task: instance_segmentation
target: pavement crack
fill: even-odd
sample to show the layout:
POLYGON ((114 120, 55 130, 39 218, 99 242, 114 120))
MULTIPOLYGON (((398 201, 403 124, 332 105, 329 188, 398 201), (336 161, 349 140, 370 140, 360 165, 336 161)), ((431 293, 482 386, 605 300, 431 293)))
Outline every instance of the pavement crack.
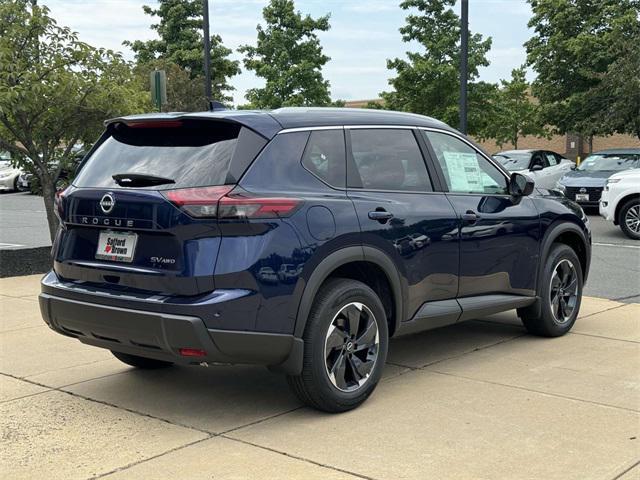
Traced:
POLYGON ((280 417, 301 409, 306 408, 302 405, 273 415, 268 416, 246 424, 229 429, 219 433, 219 435, 223 435, 248 427, 259 424, 272 419, 280 417))
POLYGON ((173 448, 159 454, 154 455, 150 457, 136 461, 109 471, 91 477, 87 480, 93 480, 105 477, 128 469, 143 463, 154 460, 161 457, 166 455, 189 447, 203 442, 211 439, 218 435, 213 434, 209 434, 207 437, 173 448))
POLYGON ((552 397, 561 398, 584 403, 595 405, 602 407, 626 411, 634 413, 638 413, 640 410, 633 409, 604 403, 561 394, 543 391, 516 385, 504 384, 504 383, 481 379, 435 370, 429 370, 429 372, 445 376, 464 379, 475 382, 488 384, 535 393, 552 397))
POLYGON ((601 335, 592 334, 577 332, 568 332, 569 334, 574 335, 578 335, 596 338, 600 338, 615 341, 625 342, 629 343, 638 344, 639 342, 635 340, 622 339, 618 338, 609 337, 601 335))
POLYGON ((324 468, 350 475, 365 480, 376 480, 375 478, 333 466, 325 464, 303 457, 298 456, 269 447, 257 444, 237 438, 224 435, 220 435, 220 437, 254 447, 258 448, 290 458, 298 460, 324 468))
POLYGON ((63 389, 60 387, 51 387, 38 382, 6 373, 0 372, 4 375, 15 379, 24 381, 31 384, 49 389, 48 393, 54 391, 62 393, 76 398, 80 398, 91 402, 108 406, 131 413, 163 422, 163 423, 199 432, 209 436, 216 434, 193 426, 170 420, 147 413, 139 411, 101 400, 96 399, 63 389))
POLYGON ((612 480, 617 480, 624 476, 624 475, 632 470, 636 467, 640 465, 640 459, 633 464, 615 476, 612 480))

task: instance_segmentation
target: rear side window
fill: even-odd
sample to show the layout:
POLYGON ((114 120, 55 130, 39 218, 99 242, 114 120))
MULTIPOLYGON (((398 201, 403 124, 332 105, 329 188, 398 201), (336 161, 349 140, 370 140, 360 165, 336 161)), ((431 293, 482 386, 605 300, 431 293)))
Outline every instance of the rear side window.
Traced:
POLYGON ((175 183, 143 188, 168 189, 217 185, 233 182, 234 175, 230 175, 230 169, 242 127, 236 124, 219 122, 183 121, 157 126, 150 124, 139 127, 131 127, 120 124, 109 127, 110 135, 95 151, 87 161, 74 181, 74 185, 81 187, 117 189, 121 188, 111 177, 118 174, 143 174, 172 179, 175 183))
POLYGON ((350 173, 349 185, 358 188, 377 190, 406 191, 431 191, 432 187, 422 155, 413 132, 405 129, 354 129, 350 131, 352 152, 356 172, 352 174, 358 178, 352 178, 350 173))
POLYGON ((331 186, 339 188, 344 188, 346 179, 346 158, 343 129, 337 130, 321 130, 312 132, 309 139, 303 155, 302 162, 303 166, 309 171, 331 186))

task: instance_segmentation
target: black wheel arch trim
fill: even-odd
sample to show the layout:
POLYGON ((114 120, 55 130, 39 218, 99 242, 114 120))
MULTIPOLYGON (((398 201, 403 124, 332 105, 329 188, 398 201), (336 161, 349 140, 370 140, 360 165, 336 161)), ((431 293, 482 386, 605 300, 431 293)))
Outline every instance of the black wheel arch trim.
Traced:
POLYGON ((316 295, 324 281, 340 266, 353 262, 370 262, 381 268, 387 277, 392 291, 395 309, 394 314, 397 324, 405 318, 404 301, 406 288, 401 281, 397 268, 392 260, 383 252, 379 249, 367 246, 349 246, 333 252, 323 259, 317 266, 306 283, 299 302, 295 319, 294 337, 302 338, 310 310, 316 295))
POLYGON ((540 255, 540 259, 537 271, 536 284, 536 291, 539 295, 539 288, 540 276, 543 272, 544 264, 552 245, 560 235, 569 232, 577 234, 581 241, 585 250, 586 257, 585 260, 585 267, 582 273, 584 283, 586 283, 590 265, 591 257, 591 240, 588 239, 583 229, 575 223, 563 222, 562 221, 548 227, 541 244, 540 255))
POLYGON ((270 370, 285 373, 289 375, 299 375, 302 370, 304 346, 302 338, 313 302, 319 289, 326 279, 340 266, 353 262, 370 262, 381 268, 387 277, 392 291, 394 304, 394 314, 396 322, 396 329, 405 318, 405 310, 406 286, 402 282, 397 268, 392 260, 383 251, 372 247, 359 245, 346 247, 335 251, 325 257, 314 269, 308 281, 304 284, 303 289, 295 316, 294 337, 294 343, 287 359, 279 365, 268 366, 270 370))

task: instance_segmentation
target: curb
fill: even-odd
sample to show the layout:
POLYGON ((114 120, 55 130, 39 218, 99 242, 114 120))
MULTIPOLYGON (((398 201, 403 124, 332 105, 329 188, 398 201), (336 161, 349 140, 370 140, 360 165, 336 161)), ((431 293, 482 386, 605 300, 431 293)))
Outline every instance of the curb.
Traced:
POLYGON ((52 268, 51 249, 50 245, 45 247, 25 248, 0 250, 0 278, 45 273, 52 268))

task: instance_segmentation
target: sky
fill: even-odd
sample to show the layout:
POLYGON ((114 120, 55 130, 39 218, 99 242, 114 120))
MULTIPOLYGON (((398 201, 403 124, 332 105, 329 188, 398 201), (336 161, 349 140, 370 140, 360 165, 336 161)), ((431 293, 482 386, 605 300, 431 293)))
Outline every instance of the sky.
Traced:
MULTIPOLYGON (((403 25, 407 12, 399 8, 399 0, 296 0, 296 9, 314 17, 330 14, 331 30, 319 34, 325 53, 332 59, 324 66, 323 75, 330 81, 332 98, 347 100, 373 99, 379 97, 379 92, 389 90, 388 79, 394 77, 394 72, 386 69, 386 59, 404 58, 406 51, 420 49, 416 45, 403 43, 398 29, 403 25)), ((147 40, 157 37, 149 25, 157 21, 143 12, 142 5, 155 6, 157 2, 149 0, 40 0, 40 4, 48 6, 57 23, 78 32, 80 40, 96 47, 103 47, 122 52, 125 58, 133 60, 133 53, 121 43, 125 40, 147 40)), ((469 0, 469 22, 471 31, 493 39, 492 47, 488 55, 490 66, 480 69, 480 80, 495 82, 509 77, 511 70, 523 64, 527 55, 522 44, 532 35, 526 24, 532 14, 526 0, 469 0)), ((221 35, 225 45, 234 50, 233 58, 241 60, 236 47, 245 44, 255 44, 257 24, 262 22, 262 10, 268 0, 209 0, 211 32, 221 35)), ((262 86, 264 82, 242 67, 242 73, 229 81, 237 89, 232 93, 235 105, 245 103, 244 95, 247 89, 262 86)), ((459 3, 454 8, 459 15, 459 3)))

